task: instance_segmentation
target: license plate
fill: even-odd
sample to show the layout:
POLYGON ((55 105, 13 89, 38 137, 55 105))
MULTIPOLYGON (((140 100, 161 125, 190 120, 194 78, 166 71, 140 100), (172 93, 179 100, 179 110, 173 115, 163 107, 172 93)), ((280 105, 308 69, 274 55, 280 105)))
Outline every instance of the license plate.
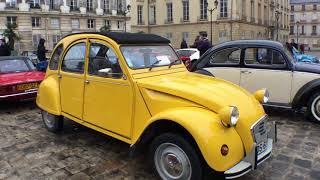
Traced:
POLYGON ((22 91, 32 89, 37 89, 38 87, 38 83, 29 83, 27 84, 23 84, 17 85, 17 90, 22 91))
POLYGON ((264 142, 260 143, 257 147, 257 151, 258 155, 259 155, 264 152, 265 152, 267 148, 267 144, 264 142))

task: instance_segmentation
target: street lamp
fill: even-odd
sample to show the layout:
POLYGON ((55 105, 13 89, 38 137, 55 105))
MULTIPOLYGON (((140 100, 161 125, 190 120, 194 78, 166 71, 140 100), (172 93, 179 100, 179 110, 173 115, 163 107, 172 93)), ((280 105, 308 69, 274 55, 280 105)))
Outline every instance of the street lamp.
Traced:
POLYGON ((299 42, 299 23, 301 22, 298 21, 296 22, 297 26, 297 45, 299 42))
POLYGON ((275 16, 277 23, 277 34, 276 39, 278 42, 279 38, 279 22, 280 14, 281 14, 277 9, 275 12, 275 16))
POLYGON ((212 44, 213 30, 213 21, 212 19, 213 11, 217 9, 219 3, 218 0, 215 0, 214 3, 214 8, 208 9, 208 3, 206 0, 205 4, 205 8, 210 12, 210 18, 211 16, 210 23, 210 30, 211 42, 212 44))
POLYGON ((131 5, 127 5, 126 9, 124 10, 122 10, 122 5, 120 2, 119 6, 119 10, 120 12, 119 13, 123 15, 124 15, 125 22, 124 20, 125 23, 124 26, 124 32, 126 32, 126 15, 130 12, 131 8, 131 5))

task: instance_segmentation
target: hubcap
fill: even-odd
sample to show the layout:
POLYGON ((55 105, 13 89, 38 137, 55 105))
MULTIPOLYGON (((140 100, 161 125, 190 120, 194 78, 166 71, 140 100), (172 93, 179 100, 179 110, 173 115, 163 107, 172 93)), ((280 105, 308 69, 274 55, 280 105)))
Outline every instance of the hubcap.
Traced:
POLYGON ((54 127, 55 120, 55 116, 47 112, 42 111, 44 112, 42 112, 43 119, 47 127, 52 128, 54 127))
POLYGON ((320 121, 320 96, 317 96, 313 101, 311 105, 311 110, 312 114, 315 118, 316 119, 319 121, 320 121))
POLYGON ((159 174, 162 179, 181 180, 187 180, 191 178, 192 169, 191 168, 191 164, 185 152, 180 148, 177 145, 169 143, 162 143, 157 149, 155 153, 154 160, 156 168, 159 174))

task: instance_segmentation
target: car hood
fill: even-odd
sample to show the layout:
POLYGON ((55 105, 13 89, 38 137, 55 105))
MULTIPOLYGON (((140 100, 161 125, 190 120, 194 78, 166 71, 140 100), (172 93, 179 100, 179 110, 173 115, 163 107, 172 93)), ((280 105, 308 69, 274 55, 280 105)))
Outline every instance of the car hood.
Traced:
POLYGON ((3 85, 8 85, 24 83, 31 82, 38 82, 43 80, 45 76, 45 73, 37 71, 32 71, 30 72, 21 72, 4 74, 0 74, 0 85, 5 86, 3 85))
POLYGON ((320 74, 320 64, 318 63, 312 63, 300 62, 296 62, 294 66, 294 70, 296 71, 303 72, 315 73, 320 74))
POLYGON ((262 106, 254 97, 254 96, 238 86, 224 80, 216 78, 188 72, 179 72, 181 73, 168 74, 160 76, 155 76, 136 80, 139 87, 168 94, 185 99, 189 100, 210 110, 217 113, 223 108, 227 106, 236 106, 240 112, 239 120, 235 128, 243 140, 246 150, 251 150, 252 143, 253 141, 250 130, 252 125, 265 114, 262 106))

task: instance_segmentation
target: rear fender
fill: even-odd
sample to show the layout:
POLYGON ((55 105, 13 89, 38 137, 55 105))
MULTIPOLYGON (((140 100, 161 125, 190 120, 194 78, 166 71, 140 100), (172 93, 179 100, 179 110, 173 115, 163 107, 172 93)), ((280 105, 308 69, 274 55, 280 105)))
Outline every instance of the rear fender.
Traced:
POLYGON ((45 80, 43 80, 39 87, 38 92, 37 98, 36 102, 39 107, 43 110, 55 115, 61 115, 61 105, 60 100, 59 81, 57 75, 48 75, 45 80))

